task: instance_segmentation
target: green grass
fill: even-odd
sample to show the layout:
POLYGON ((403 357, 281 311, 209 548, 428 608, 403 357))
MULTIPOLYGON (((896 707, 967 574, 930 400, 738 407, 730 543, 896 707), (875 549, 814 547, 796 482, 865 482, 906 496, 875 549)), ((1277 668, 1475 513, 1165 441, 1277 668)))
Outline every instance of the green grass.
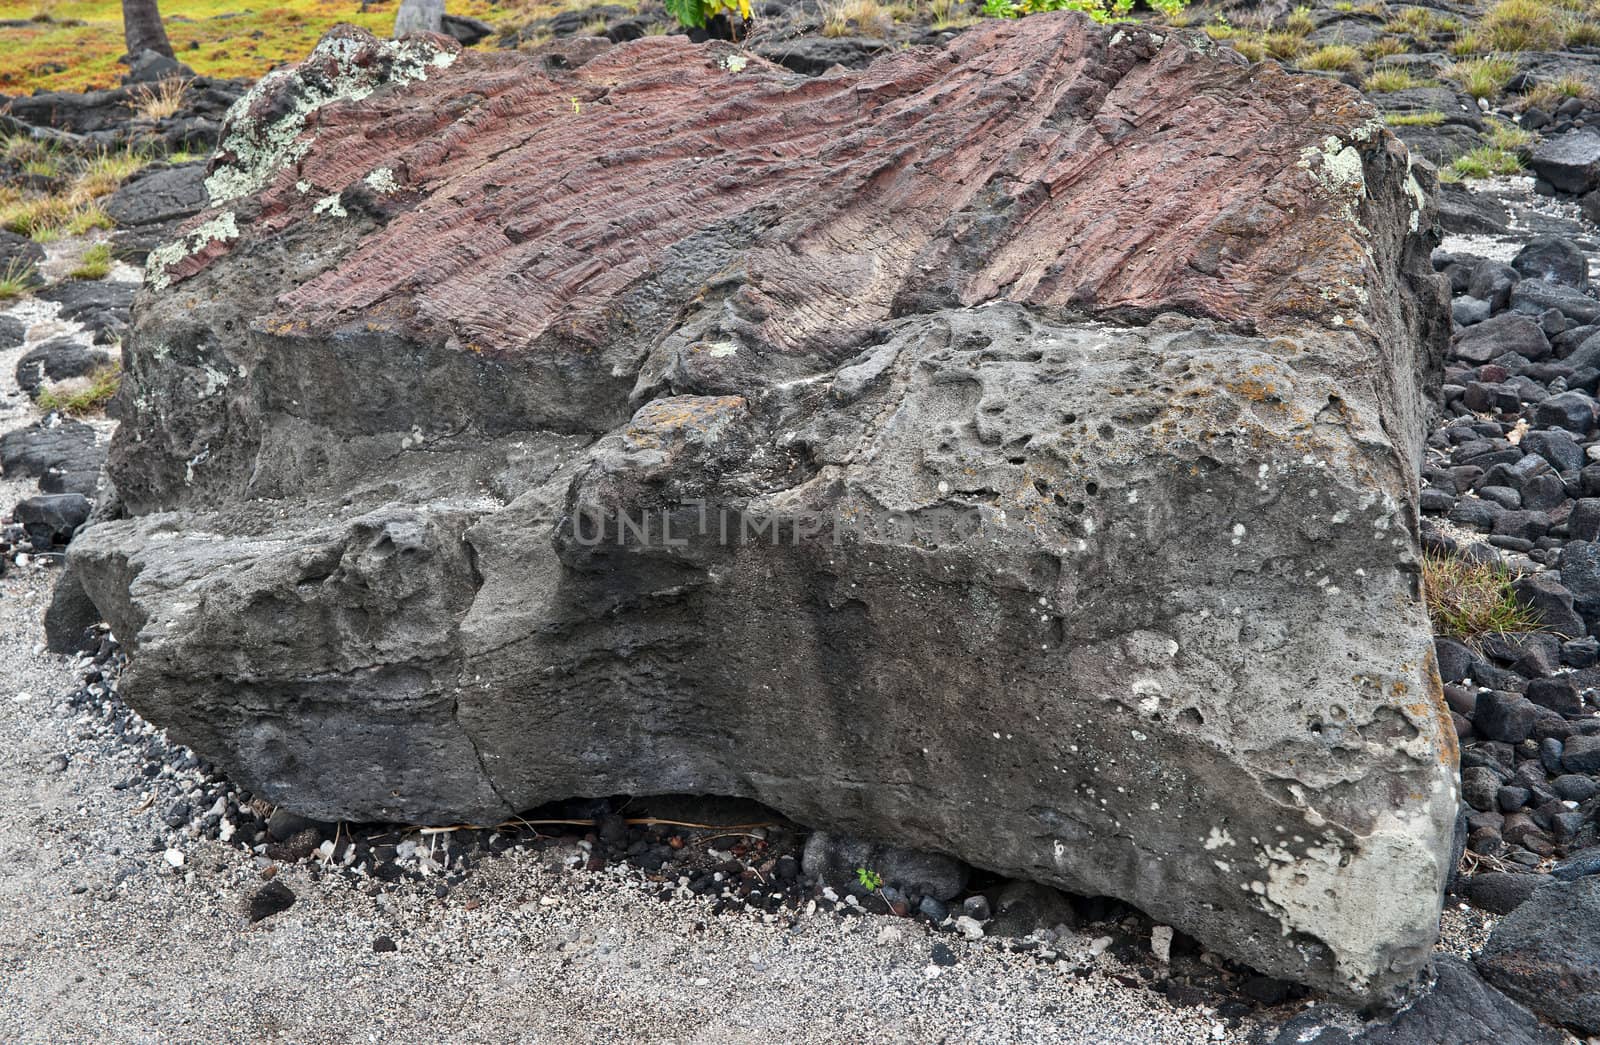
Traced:
POLYGON ((70 274, 72 278, 82 280, 95 280, 104 279, 110 273, 113 262, 112 245, 107 242, 100 242, 89 247, 82 256, 78 265, 70 274))
POLYGON ((1448 170, 1454 176, 1453 180, 1471 180, 1518 173, 1524 169, 1522 161, 1514 152, 1490 146, 1482 146, 1456 158, 1449 166, 1448 170))
POLYGON ((1412 126, 1433 127, 1443 124, 1445 117, 1443 113, 1434 111, 1402 113, 1385 114, 1384 119, 1386 124, 1393 127, 1403 127, 1412 126))
POLYGON ((121 372, 119 364, 113 363, 98 369, 87 377, 55 383, 47 386, 37 395, 36 404, 41 410, 59 412, 72 416, 79 416, 101 412, 116 393, 120 385, 121 372))
POLYGON ((48 157, 57 178, 70 178, 69 184, 47 192, 22 192, 12 188, 0 194, 0 228, 46 243, 64 234, 80 235, 91 230, 111 228, 114 224, 97 201, 115 190, 130 176, 151 161, 143 152, 123 150, 101 150, 86 157, 38 150, 38 143, 19 138, 0 139, 0 152, 10 157, 26 157, 26 163, 41 163, 48 157))
POLYGON ((1350 45, 1340 44, 1327 44, 1305 56, 1299 63, 1301 69, 1335 72, 1359 72, 1362 67, 1362 59, 1358 50, 1350 45))
POLYGON ((1384 29, 1387 33, 1408 35, 1421 38, 1428 38, 1437 33, 1457 32, 1462 24, 1454 18, 1441 16, 1429 8, 1412 7, 1403 10, 1385 24, 1384 29))
MULTIPOLYGON (((387 0, 363 6, 360 0, 274 0, 258 6, 242 5, 235 0, 167 0, 161 5, 167 31, 178 58, 205 76, 256 78, 277 65, 302 58, 326 30, 341 22, 355 23, 385 38, 392 30, 396 6, 387 0)), ((0 92, 11 94, 37 89, 75 91, 116 86, 125 68, 116 63, 125 50, 119 0, 61 0, 49 3, 46 16, 21 27, 5 29, 0 49, 0 92)), ((570 6, 562 2, 450 0, 449 11, 494 22, 548 17, 570 6)), ((39 0, 0 0, 0 19, 29 20, 42 13, 39 0)))
POLYGON ((1408 53, 1410 49, 1403 40, 1391 35, 1379 37, 1361 46, 1362 54, 1370 60, 1375 60, 1382 57, 1408 53))
POLYGON ((1529 148, 1536 137, 1534 133, 1506 121, 1496 120, 1490 124, 1488 136, 1489 147, 1495 150, 1512 152, 1529 148))
POLYGON ((1516 72, 1517 64, 1514 59, 1503 57, 1484 57, 1452 63, 1443 73, 1445 77, 1458 83, 1473 98, 1491 99, 1499 95, 1507 83, 1516 72))
POLYGON ((8 301, 26 295, 37 283, 37 274, 34 265, 22 263, 19 259, 14 259, 7 264, 4 270, 0 270, 0 301, 8 301))
POLYGON ((1286 30, 1299 36, 1304 37, 1316 29, 1316 22, 1312 14, 1312 9, 1307 6, 1297 6, 1287 17, 1285 23, 1286 30))
POLYGON ((1422 577, 1425 600, 1435 633, 1471 643, 1493 634, 1532 631, 1540 626, 1539 614, 1516 597, 1511 587, 1516 578, 1504 568, 1426 551, 1422 558, 1422 577))
POLYGON ((1499 52, 1538 51, 1559 49, 1565 38, 1568 18, 1564 12, 1544 0, 1500 0, 1480 20, 1474 32, 1475 41, 1480 49, 1499 52))
POLYGON ((1565 34, 1565 43, 1567 47, 1577 47, 1600 46, 1600 21, 1580 20, 1570 22, 1565 34))
POLYGON ((1600 101, 1600 87, 1575 74, 1568 74, 1556 80, 1539 82, 1522 99, 1522 108, 1554 109, 1568 98, 1575 97, 1600 101))
POLYGON ((1366 78, 1363 85, 1367 92, 1382 93, 1400 91, 1432 85, 1432 81, 1419 78, 1412 74, 1409 69, 1401 67, 1388 67, 1373 71, 1366 78))
POLYGON ((1307 46, 1303 35, 1288 31, 1264 33, 1257 39, 1268 55, 1283 61, 1291 61, 1306 52, 1307 46))

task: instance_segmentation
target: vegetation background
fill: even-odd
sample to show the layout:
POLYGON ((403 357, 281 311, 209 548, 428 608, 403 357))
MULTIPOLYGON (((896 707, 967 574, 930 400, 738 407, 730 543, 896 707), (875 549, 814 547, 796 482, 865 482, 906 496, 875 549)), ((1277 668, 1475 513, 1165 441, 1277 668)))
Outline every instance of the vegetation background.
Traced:
MULTIPOLYGON (((325 31, 341 21, 359 25, 382 37, 391 34, 399 0, 285 0, 252 6, 233 0, 163 0, 161 8, 169 38, 178 59, 205 76, 256 78, 276 66, 302 58, 325 31)), ((0 0, 0 92, 13 94, 44 90, 82 90, 117 86, 126 68, 117 63, 125 52, 121 0, 0 0)), ((494 21, 507 14, 506 6, 482 0, 450 0, 449 12, 494 21)))

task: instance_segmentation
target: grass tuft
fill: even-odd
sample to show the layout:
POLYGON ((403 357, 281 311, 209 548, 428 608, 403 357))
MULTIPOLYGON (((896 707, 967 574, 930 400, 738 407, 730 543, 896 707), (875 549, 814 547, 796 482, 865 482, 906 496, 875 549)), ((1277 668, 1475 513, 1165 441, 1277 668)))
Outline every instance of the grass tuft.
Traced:
POLYGON ((1534 108, 1552 110, 1569 98, 1575 97, 1593 101, 1600 101, 1600 88, 1576 74, 1568 74, 1556 80, 1538 83, 1522 98, 1522 109, 1534 108))
POLYGON ((14 258, 7 265, 4 270, 0 270, 0 301, 9 301, 23 296, 39 283, 36 267, 14 258))
POLYGON ((173 117, 182 107, 188 91, 188 83, 176 77, 170 77, 152 85, 144 85, 136 90, 134 103, 137 114, 145 119, 158 120, 173 117))
POLYGON ((96 280, 103 279, 110 273, 114 259, 111 244, 107 242, 100 242, 89 247, 82 256, 77 267, 72 270, 70 274, 73 279, 86 280, 96 280))
POLYGON ((1448 169, 1454 180, 1472 180, 1520 173, 1525 168, 1521 159, 1515 152, 1490 146, 1483 146, 1474 149, 1452 161, 1448 169))
POLYGON ((1289 32, 1302 37, 1307 35, 1316 29, 1316 21, 1312 14, 1312 9, 1307 6, 1297 6, 1288 16, 1285 21, 1285 29, 1289 32))
POLYGON ((1424 112, 1398 113, 1385 114, 1384 119, 1386 124, 1392 127, 1406 127, 1410 126, 1433 127, 1441 125, 1446 121, 1444 114, 1437 111, 1426 111, 1424 112))
POLYGON ((878 0, 824 0, 820 7, 823 22, 822 29, 823 35, 829 37, 841 37, 855 35, 883 36, 887 34, 891 20, 878 0))
POLYGON ((1360 53, 1355 47, 1344 44, 1329 44, 1321 47, 1305 56, 1299 64, 1302 69, 1336 72, 1360 72, 1363 63, 1360 53))
POLYGON ((1480 21, 1474 34, 1480 49, 1499 52, 1537 51, 1559 49, 1565 39, 1567 18, 1561 10, 1544 0, 1499 0, 1480 21))
POLYGON ((1362 54, 1370 60, 1389 56, 1408 53, 1410 49, 1404 41, 1394 36, 1382 36, 1361 46, 1362 54))
POLYGON ((114 362, 96 370, 86 377, 53 383, 40 390, 35 404, 43 411, 78 416, 102 412, 119 388, 121 376, 120 366, 114 362))
POLYGON ((1422 560, 1422 577, 1425 600, 1435 634, 1473 643, 1489 635, 1536 630, 1540 625, 1540 615, 1517 598, 1510 585, 1517 579, 1502 566, 1492 566, 1457 557, 1425 551, 1422 560))
MULTIPOLYGON (((1282 61, 1291 61, 1306 52, 1308 46, 1303 36, 1293 32, 1282 31, 1262 33, 1257 39, 1267 54, 1282 61)), ((1235 40, 1236 44, 1242 41, 1242 37, 1235 40)))
POLYGON ((1529 148, 1535 139, 1534 133, 1507 121, 1493 120, 1490 126, 1487 140, 1491 149, 1512 152, 1529 148))
POLYGON ((1442 73, 1446 78, 1455 81, 1474 99, 1491 99, 1498 95, 1516 72, 1517 64, 1514 59, 1496 56, 1472 59, 1453 63, 1442 73))
POLYGON ((1365 91, 1377 93, 1386 93, 1430 86, 1432 82, 1415 76, 1410 70, 1402 67, 1387 67, 1373 71, 1367 76, 1363 85, 1365 91))

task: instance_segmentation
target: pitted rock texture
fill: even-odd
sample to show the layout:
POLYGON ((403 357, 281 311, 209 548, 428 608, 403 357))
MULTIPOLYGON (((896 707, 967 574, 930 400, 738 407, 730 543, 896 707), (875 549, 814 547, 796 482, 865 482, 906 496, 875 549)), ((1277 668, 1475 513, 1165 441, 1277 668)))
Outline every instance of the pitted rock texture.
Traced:
POLYGON ((1215 53, 1202 35, 1097 27, 1068 14, 974 28, 945 50, 911 49, 856 72, 805 79, 729 47, 647 37, 560 72, 527 55, 466 53, 435 36, 389 43, 337 29, 300 68, 271 75, 232 113, 204 211, 179 242, 158 251, 126 345, 122 421, 108 465, 123 517, 94 522, 71 545, 71 568, 132 653, 129 700, 272 801, 316 818, 488 822, 559 796, 691 792, 751 796, 809 824, 1130 902, 1252 966, 1360 1001, 1394 1002, 1427 962, 1451 854, 1456 754, 1417 584, 1416 474, 1426 407, 1418 390, 1442 354, 1443 288, 1429 266, 1431 181, 1348 88, 1215 53))

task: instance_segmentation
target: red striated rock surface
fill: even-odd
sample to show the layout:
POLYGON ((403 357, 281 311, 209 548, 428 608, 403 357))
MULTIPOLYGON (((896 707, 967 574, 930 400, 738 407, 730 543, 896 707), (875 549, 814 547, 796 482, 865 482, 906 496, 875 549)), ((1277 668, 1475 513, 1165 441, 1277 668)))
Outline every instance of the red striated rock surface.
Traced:
MULTIPOLYGON (((274 233, 327 215, 330 194, 353 194, 386 224, 331 268, 280 297, 276 316, 320 330, 388 310, 477 352, 526 352, 552 341, 578 351, 606 337, 607 319, 636 280, 673 260, 669 250, 701 229, 747 222, 750 238, 732 307, 771 350, 829 358, 890 316, 929 307, 1007 299, 1031 305, 1147 314, 1166 309, 1262 324, 1360 310, 1356 290, 1375 274, 1348 212, 1361 190, 1325 149, 1372 116, 1354 92, 1328 80, 1289 76, 1273 64, 1249 67, 1230 52, 1208 55, 1205 36, 1134 29, 1091 33, 1068 16, 986 24, 958 37, 947 50, 917 49, 883 59, 864 72, 804 78, 731 48, 693 46, 679 36, 639 40, 603 53, 574 71, 548 72, 522 54, 463 52, 438 76, 317 110, 306 125, 318 147, 278 172, 256 200, 247 236, 274 233), (392 173, 394 192, 374 193, 362 180, 379 168, 392 173)), ((216 247, 168 270, 181 279, 216 258, 216 247)))

